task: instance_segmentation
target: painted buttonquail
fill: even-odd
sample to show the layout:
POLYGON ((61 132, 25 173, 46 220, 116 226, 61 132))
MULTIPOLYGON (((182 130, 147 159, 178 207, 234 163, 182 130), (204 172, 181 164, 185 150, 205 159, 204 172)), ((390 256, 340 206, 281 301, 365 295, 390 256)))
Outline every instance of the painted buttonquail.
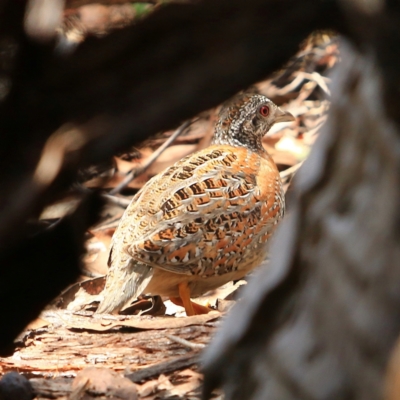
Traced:
POLYGON ((241 94, 222 107, 215 130, 211 146, 184 158, 151 179, 135 196, 126 210, 112 239, 112 246, 109 258, 109 270, 98 313, 116 313, 132 299, 143 293, 165 296, 169 296, 173 302, 184 306, 188 315, 202 314, 211 310, 191 301, 190 297, 197 297, 230 281, 239 279, 261 263, 266 255, 266 243, 283 215, 285 206, 284 195, 278 171, 272 159, 262 145, 262 139, 274 123, 295 120, 291 114, 282 110, 265 96, 241 94))

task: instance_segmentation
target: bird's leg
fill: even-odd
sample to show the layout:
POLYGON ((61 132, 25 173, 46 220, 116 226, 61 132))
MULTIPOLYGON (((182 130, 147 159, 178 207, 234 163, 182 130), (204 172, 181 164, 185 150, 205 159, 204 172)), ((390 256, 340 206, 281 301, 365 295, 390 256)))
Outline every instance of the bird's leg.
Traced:
POLYGON ((188 282, 181 282, 178 287, 180 299, 181 299, 186 312, 187 316, 191 316, 195 315, 195 312, 192 303, 190 299, 190 289, 187 283, 188 282))
POLYGON ((195 315, 206 314, 212 310, 209 308, 196 303, 190 300, 190 288, 186 282, 181 282, 178 287, 180 297, 170 297, 170 300, 175 304, 184 307, 186 312, 187 316, 191 316, 195 315))
MULTIPOLYGON (((208 313, 211 311, 213 311, 213 309, 199 304, 192 301, 191 302, 192 306, 195 313, 195 315, 207 314, 208 313)), ((169 297, 170 301, 176 305, 184 307, 183 303, 180 297, 169 297)))

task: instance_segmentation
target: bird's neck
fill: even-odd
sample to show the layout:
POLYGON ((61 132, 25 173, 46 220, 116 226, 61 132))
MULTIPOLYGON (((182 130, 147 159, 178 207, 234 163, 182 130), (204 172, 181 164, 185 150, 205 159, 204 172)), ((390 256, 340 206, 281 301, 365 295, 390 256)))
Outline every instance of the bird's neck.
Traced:
POLYGON ((233 131, 228 132, 224 130, 217 128, 214 133, 212 144, 215 145, 229 145, 234 147, 245 148, 261 155, 267 153, 262 144, 262 138, 258 135, 253 134, 240 129, 233 131))

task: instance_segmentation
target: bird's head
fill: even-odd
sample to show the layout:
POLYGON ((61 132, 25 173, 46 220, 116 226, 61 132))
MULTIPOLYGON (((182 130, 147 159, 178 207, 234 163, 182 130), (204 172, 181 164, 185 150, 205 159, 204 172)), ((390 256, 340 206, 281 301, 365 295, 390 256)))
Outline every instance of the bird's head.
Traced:
POLYGON ((291 113, 284 111, 264 95, 245 93, 237 96, 228 102, 224 104, 219 114, 219 118, 215 130, 212 144, 227 144, 238 147, 245 147, 254 151, 264 151, 262 144, 262 138, 275 123, 292 121, 295 119, 291 113))

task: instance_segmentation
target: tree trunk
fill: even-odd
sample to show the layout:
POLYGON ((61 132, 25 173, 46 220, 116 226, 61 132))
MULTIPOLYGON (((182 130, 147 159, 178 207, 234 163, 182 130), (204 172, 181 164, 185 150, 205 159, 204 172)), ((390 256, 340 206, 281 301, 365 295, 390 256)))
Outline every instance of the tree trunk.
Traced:
POLYGON ((337 69, 332 84, 333 92, 330 118, 324 131, 296 179, 291 212, 280 228, 272 249, 272 261, 246 289, 243 300, 233 311, 205 355, 205 392, 207 396, 215 386, 223 386, 227 399, 382 399, 384 376, 388 359, 400 329, 400 242, 399 237, 400 139, 399 130, 386 115, 381 73, 372 57, 361 55, 347 44, 342 49, 342 63, 337 69))

